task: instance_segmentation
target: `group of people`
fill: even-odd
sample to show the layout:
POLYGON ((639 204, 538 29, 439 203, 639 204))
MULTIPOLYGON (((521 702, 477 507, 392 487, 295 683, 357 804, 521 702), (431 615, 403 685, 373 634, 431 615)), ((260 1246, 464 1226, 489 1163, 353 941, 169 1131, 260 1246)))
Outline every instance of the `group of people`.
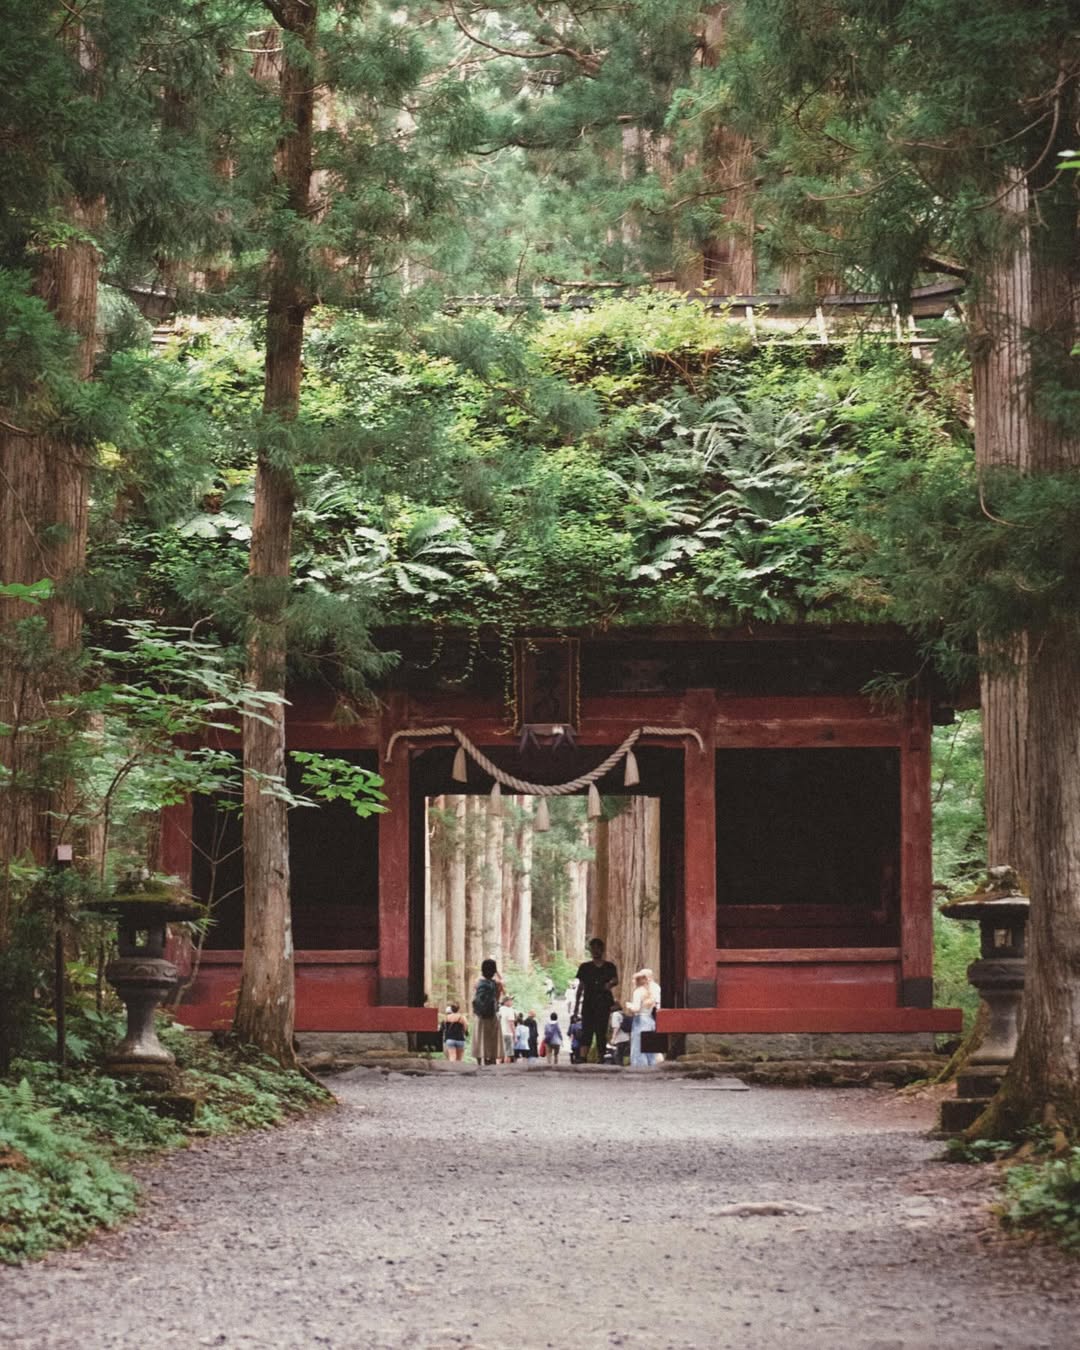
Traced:
MULTIPOLYGON (((596 1061, 626 1065, 628 1054, 630 1067, 653 1067, 656 1055, 642 1049, 643 1034, 655 1030, 661 991, 650 968, 635 972, 633 996, 621 1006, 614 995, 619 980, 615 964, 605 958, 605 943, 596 937, 589 944, 591 959, 579 966, 573 985, 572 1008, 568 999, 570 1062, 585 1063, 595 1045, 596 1061)), ((565 1038, 556 1011, 552 1010, 541 1027, 533 1010, 524 1015, 515 1011, 493 959, 485 959, 473 993, 473 1055, 479 1065, 489 1065, 545 1057, 549 1066, 557 1064, 565 1038)), ((467 1019, 456 1002, 446 1009, 441 1029, 445 1054, 449 1061, 463 1061, 468 1030, 467 1019)))

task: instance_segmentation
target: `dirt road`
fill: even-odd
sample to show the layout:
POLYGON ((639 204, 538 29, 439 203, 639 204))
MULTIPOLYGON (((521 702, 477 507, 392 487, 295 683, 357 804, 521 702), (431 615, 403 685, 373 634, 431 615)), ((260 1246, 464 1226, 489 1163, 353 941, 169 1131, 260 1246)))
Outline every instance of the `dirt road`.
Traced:
POLYGON ((1080 1343, 1080 1266, 1051 1252, 998 1242, 987 1219, 988 1179, 982 1170, 936 1165, 940 1147, 924 1138, 931 1108, 884 1092, 756 1090, 737 1093, 656 1073, 563 1073, 539 1068, 410 1078, 359 1069, 334 1081, 341 1107, 279 1131, 202 1146, 146 1171, 146 1210, 137 1222, 84 1248, 19 1270, 0 1270, 0 1344, 9 1350, 222 1347, 452 1350, 598 1349, 899 1350, 947 1345, 953 1350, 1071 1350, 1080 1343))

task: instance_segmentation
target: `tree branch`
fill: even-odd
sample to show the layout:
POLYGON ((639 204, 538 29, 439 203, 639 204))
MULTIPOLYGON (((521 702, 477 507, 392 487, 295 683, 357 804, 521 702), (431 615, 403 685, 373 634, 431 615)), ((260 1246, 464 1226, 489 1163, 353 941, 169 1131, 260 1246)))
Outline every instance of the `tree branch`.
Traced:
MULTIPOLYGON (((558 56, 563 56, 575 62, 584 73, 590 77, 594 77, 600 72, 601 60, 593 53, 584 53, 567 46, 551 47, 536 51, 528 51, 512 48, 507 48, 491 43, 480 37, 469 29, 460 15, 454 0, 449 0, 449 7, 455 23, 462 34, 478 45, 497 54, 523 60, 543 60, 558 56)), ((264 0, 268 5, 272 0, 264 0)))

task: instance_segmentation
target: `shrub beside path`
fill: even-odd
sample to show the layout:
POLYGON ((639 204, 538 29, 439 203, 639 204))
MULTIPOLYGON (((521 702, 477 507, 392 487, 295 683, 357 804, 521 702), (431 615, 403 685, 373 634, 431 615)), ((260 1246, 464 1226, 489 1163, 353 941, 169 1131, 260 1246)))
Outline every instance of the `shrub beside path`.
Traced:
POLYGON ((280 1129, 207 1143, 143 1170, 144 1210, 129 1227, 33 1265, 0 1270, 0 1343, 8 1350, 110 1350, 138 1346, 452 1350, 592 1350, 613 1345, 639 1350, 787 1350, 912 1350, 948 1344, 952 1350, 1073 1350, 1080 1325, 1080 1265, 1047 1248, 1001 1240, 987 1209, 994 1195, 990 1170, 938 1164, 941 1146, 925 1138, 932 1106, 882 1090, 717 1090, 716 1085, 657 1074, 551 1074, 471 1071, 414 1077, 359 1068, 332 1081, 342 1105, 280 1129))

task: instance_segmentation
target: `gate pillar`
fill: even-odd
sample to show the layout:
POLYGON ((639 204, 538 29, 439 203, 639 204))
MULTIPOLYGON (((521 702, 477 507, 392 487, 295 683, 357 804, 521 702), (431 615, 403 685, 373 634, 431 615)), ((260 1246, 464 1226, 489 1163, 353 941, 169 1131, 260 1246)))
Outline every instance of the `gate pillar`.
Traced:
POLYGON ((685 1006, 692 1008, 715 1008, 717 998, 716 971, 716 950, 717 946, 715 744, 716 698, 713 690, 689 690, 684 703, 686 724, 696 728, 703 738, 704 750, 700 750, 695 742, 687 741, 684 757, 684 940, 685 962, 684 989, 685 1006))
POLYGON ((387 745, 394 732, 407 726, 407 696, 393 693, 381 720, 380 733, 380 771, 383 775, 388 811, 378 817, 379 839, 379 894, 378 1001, 380 1005, 404 1006, 409 1003, 410 938, 410 757, 408 744, 398 741, 392 761, 386 762, 387 745))

